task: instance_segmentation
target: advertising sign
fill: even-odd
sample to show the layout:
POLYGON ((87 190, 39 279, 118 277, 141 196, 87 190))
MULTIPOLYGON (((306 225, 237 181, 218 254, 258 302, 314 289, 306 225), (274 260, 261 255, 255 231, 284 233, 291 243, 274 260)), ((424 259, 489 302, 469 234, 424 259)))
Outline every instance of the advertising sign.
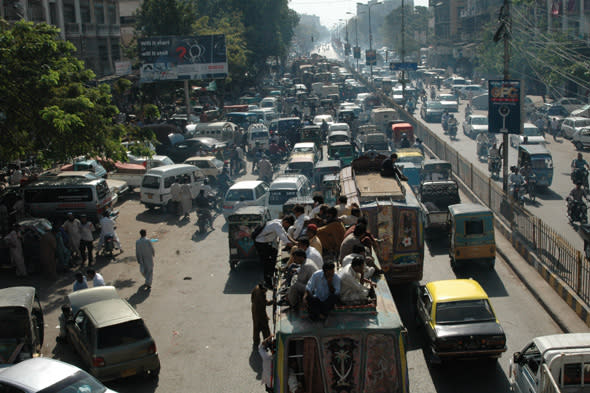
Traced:
POLYGON ((374 66, 377 65, 376 52, 376 50, 372 49, 370 50, 366 50, 366 55, 365 53, 366 61, 366 65, 370 66, 374 66))
POLYGON ((138 40, 139 57, 142 62, 141 69, 141 82, 152 82, 162 80, 188 80, 211 79, 222 79, 226 77, 228 72, 225 38, 223 34, 187 37, 169 36, 144 38, 138 40))
POLYGON ((360 59, 361 57, 361 52, 360 47, 356 46, 354 47, 353 48, 353 57, 356 59, 360 59))
POLYGON ((346 43, 345 46, 345 56, 346 56, 350 55, 351 51, 351 47, 349 43, 346 43))
POLYGON ((118 76, 131 74, 132 69, 131 68, 131 62, 129 61, 115 61, 115 75, 119 75, 118 76))
POLYGON ((390 70, 395 71, 415 71, 419 68, 416 62, 404 62, 406 63, 396 62, 397 63, 392 62, 391 64, 390 62, 390 70))
POLYGON ((489 108, 488 112, 489 126, 489 132, 496 133, 521 134, 521 108, 522 94, 521 81, 517 80, 489 80, 489 108))

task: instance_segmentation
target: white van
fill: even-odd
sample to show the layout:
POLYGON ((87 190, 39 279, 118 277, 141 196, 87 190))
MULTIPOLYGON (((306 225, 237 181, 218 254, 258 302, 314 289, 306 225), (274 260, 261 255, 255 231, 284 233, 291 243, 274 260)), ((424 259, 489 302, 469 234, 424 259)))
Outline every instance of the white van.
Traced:
POLYGON ((229 188, 225 196, 223 203, 223 214, 225 218, 234 213, 239 207, 250 206, 266 206, 268 202, 268 185, 262 181, 256 180, 252 180, 248 181, 241 181, 236 183, 229 188))
POLYGON ((140 202, 150 209, 160 207, 164 210, 168 210, 171 194, 170 189, 173 183, 185 184, 189 184, 191 189, 191 198, 196 198, 202 186, 205 177, 201 170, 194 165, 182 164, 173 164, 150 169, 143 177, 140 190, 140 202))
POLYGON ((259 108, 261 109, 257 109, 250 111, 253 113, 257 114, 258 118, 258 121, 261 122, 268 127, 272 121, 278 118, 279 117, 273 108, 259 108))
POLYGON ((273 108, 275 112, 278 112, 278 99, 275 97, 266 97, 261 100, 259 104, 259 108, 273 108))
POLYGON ((272 219, 281 218, 284 204, 290 199, 296 197, 312 197, 311 183, 305 175, 299 174, 295 174, 293 175, 285 175, 277 177, 270 185, 269 190, 269 209, 272 219))
POLYGON ((348 133, 349 138, 351 137, 350 128, 350 126, 346 123, 333 123, 331 124, 330 124, 328 129, 328 133, 330 133, 333 131, 344 131, 348 133))
POLYGON ((223 142, 235 142, 238 131, 238 126, 235 124, 230 122, 220 121, 222 122, 200 123, 188 126, 187 127, 187 132, 193 137, 201 136, 204 137, 210 137, 223 142))
POLYGON ((265 151, 268 150, 269 146, 270 133, 269 132, 268 127, 261 123, 254 123, 248 128, 247 133, 247 142, 249 151, 253 151, 257 145, 265 151))

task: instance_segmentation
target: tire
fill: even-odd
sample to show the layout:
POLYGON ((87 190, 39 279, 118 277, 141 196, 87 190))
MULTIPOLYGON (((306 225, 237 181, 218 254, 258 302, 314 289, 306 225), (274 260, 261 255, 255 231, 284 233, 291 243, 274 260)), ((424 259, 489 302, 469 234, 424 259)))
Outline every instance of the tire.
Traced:
POLYGON ((158 380, 159 378, 160 371, 161 369, 159 365, 156 369, 152 370, 149 371, 149 377, 155 380, 158 380))
POLYGON ((493 258, 489 261, 488 268, 491 272, 492 271, 495 269, 495 258, 493 258))

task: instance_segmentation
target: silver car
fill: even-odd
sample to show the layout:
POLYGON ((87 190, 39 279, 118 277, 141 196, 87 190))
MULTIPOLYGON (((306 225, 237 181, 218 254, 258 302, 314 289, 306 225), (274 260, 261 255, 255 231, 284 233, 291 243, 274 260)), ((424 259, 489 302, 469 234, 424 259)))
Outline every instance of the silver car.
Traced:
POLYGON ((38 392, 49 393, 81 392, 86 393, 116 393, 103 385, 93 377, 84 371, 72 365, 54 359, 38 357, 26 360, 17 364, 0 370, 0 391, 4 392, 19 393, 34 393, 38 392))

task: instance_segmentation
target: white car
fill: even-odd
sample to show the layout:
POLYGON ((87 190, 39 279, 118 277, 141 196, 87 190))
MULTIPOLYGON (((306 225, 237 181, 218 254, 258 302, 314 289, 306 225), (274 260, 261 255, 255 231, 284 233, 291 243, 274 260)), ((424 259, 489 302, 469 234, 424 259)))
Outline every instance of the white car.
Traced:
POLYGON ((458 91, 459 95, 464 99, 472 98, 478 96, 482 94, 487 93, 487 89, 485 89, 478 85, 466 85, 458 89, 458 91))
POLYGON ((586 104, 586 103, 579 99, 570 97, 563 97, 553 102, 553 104, 557 104, 562 106, 569 112, 571 112, 577 109, 579 109, 586 104))
POLYGON ((580 130, 575 132, 572 137, 572 142, 578 151, 579 150, 583 150, 586 148, 590 147, 590 128, 583 128, 580 130))
POLYGON ((246 206, 268 206, 268 193, 269 189, 267 184, 259 180, 249 181, 241 181, 231 186, 225 196, 223 203, 223 214, 226 220, 228 216, 232 214, 238 208, 246 206))
POLYGON ((590 118, 580 117, 569 117, 564 120, 561 127, 564 137, 570 139, 572 138, 575 132, 580 130, 583 128, 590 127, 590 118))
POLYGON ((444 109, 448 110, 450 112, 458 112, 459 104, 457 98, 452 94, 439 94, 438 99, 442 105, 444 109))
POLYGON ((525 144, 529 145, 534 144, 547 144, 542 132, 533 124, 529 123, 525 123, 523 126, 523 134, 518 135, 516 134, 510 135, 510 145, 516 148, 521 144, 525 144), (526 137, 526 142, 524 141, 526 137))
POLYGON ((0 391, 14 393, 60 392, 108 393, 117 393, 107 388, 101 383, 86 372, 72 365, 54 359, 42 357, 29 359, 0 370, 0 391))
POLYGON ((488 131, 488 116, 474 114, 467 117, 463 124, 463 130, 464 134, 472 138, 476 138, 479 133, 488 131))
POLYGON ((313 124, 321 126, 323 120, 325 120, 328 125, 334 123, 333 117, 331 115, 327 115, 323 114, 324 115, 316 115, 313 119, 313 124))

